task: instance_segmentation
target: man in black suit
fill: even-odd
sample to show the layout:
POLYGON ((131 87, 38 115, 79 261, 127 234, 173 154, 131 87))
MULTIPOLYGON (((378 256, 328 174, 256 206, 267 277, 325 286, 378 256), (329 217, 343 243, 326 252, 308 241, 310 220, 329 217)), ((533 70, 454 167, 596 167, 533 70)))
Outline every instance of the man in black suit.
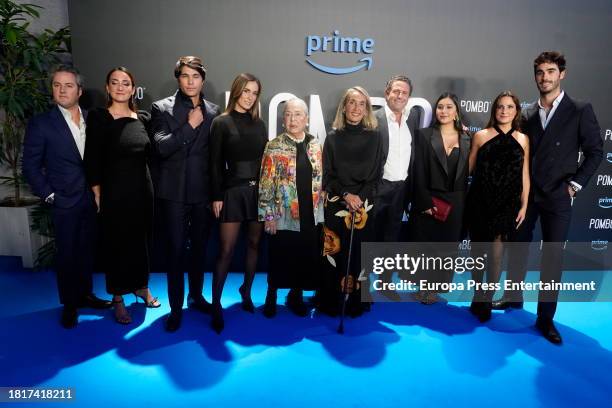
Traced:
POLYGON ((378 123, 378 128, 383 141, 383 177, 378 186, 375 204, 376 213, 377 239, 384 242, 391 242, 398 241, 402 224, 403 212, 407 210, 411 197, 413 181, 412 176, 414 144, 416 129, 420 127, 421 117, 421 110, 417 107, 408 110, 407 106, 412 90, 412 82, 407 76, 398 75, 392 77, 386 84, 385 95, 386 105, 375 113, 378 123))
POLYGON ((184 277, 182 261, 188 239, 190 244, 188 267, 188 306, 203 312, 210 311, 210 305, 202 296, 206 247, 212 221, 210 210, 208 138, 212 119, 219 114, 219 107, 204 99, 202 92, 206 71, 200 58, 186 55, 177 61, 174 74, 177 79, 179 88, 173 96, 155 102, 152 107, 152 132, 159 165, 155 191, 161 215, 166 228, 166 237, 169 249, 167 278, 169 299, 171 310, 165 325, 167 331, 176 331, 181 324, 184 295, 184 277))
MULTIPOLYGON (((570 226, 572 198, 585 187, 603 159, 603 144, 598 123, 591 105, 573 100, 561 88, 561 82, 566 74, 564 56, 558 52, 542 52, 534 61, 535 81, 540 94, 540 99, 527 109, 524 117, 523 130, 529 137, 531 154, 531 189, 526 218, 512 239, 519 242, 528 242, 532 240, 534 227, 539 217, 542 230, 543 245, 540 278, 541 282, 561 282, 563 247, 570 226), (584 161, 578 165, 579 149, 583 151, 584 161)), ((553 322, 557 304, 558 291, 539 291, 536 327, 551 343, 559 344, 563 341, 553 322)), ((526 247, 513 249, 509 254, 508 279, 518 282, 525 280, 528 255, 526 247)), ((523 308, 523 292, 505 292, 503 299, 493 304, 494 309, 523 308)))
MULTIPOLYGON (((375 113, 383 143, 383 160, 381 164, 383 168, 383 176, 377 187, 377 191, 375 200, 376 238, 378 242, 394 242, 399 241, 404 211, 408 212, 408 206, 411 199, 413 182, 412 177, 412 171, 414 159, 415 133, 421 122, 421 109, 414 107, 408 111, 407 106, 412 90, 412 82, 407 76, 397 75, 389 79, 386 85, 385 92, 386 105, 375 113)), ((391 290, 383 292, 390 300, 399 300, 399 295, 391 290)), ((384 282, 390 282, 392 275, 386 271, 381 278, 384 282)))
POLYGON ((92 274, 93 266, 96 206, 93 193, 86 181, 83 160, 85 141, 85 112, 79 106, 78 102, 82 92, 82 76, 73 66, 58 66, 51 75, 51 82, 53 98, 56 106, 49 111, 34 117, 30 120, 25 135, 22 167, 24 174, 34 193, 52 207, 52 215, 55 233, 55 242, 57 251, 55 261, 60 302, 64 305, 60 323, 66 328, 73 328, 78 324, 77 308, 85 306, 102 309, 111 307, 111 302, 97 298, 92 292, 92 274))

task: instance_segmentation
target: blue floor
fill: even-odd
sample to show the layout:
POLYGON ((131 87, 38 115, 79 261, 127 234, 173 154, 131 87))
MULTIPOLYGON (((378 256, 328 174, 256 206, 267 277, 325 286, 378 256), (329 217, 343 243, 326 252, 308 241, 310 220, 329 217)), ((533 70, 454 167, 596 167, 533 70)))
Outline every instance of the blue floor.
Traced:
MULTIPOLYGON (((612 398, 612 303, 559 303, 556 322, 565 342, 560 348, 545 341, 533 328, 535 304, 527 304, 525 310, 497 313, 489 323, 481 326, 469 313, 466 304, 376 304, 365 317, 347 321, 345 335, 336 335, 337 319, 317 315, 302 320, 281 307, 276 318, 268 321, 258 309, 254 316, 241 311, 238 306, 240 274, 229 275, 224 297, 226 329, 220 337, 209 329, 209 316, 185 310, 182 329, 170 335, 163 330, 164 315, 168 312, 165 274, 151 274, 151 288, 164 305, 159 309, 147 309, 126 297, 134 323, 126 327, 115 323, 109 311, 82 310, 77 329, 65 330, 57 324, 60 315, 53 272, 35 272, 21 269, 17 258, 0 257, 0 284, 3 306, 0 310, 0 386, 49 386, 74 387, 76 400, 67 406, 99 407, 246 406, 268 407, 421 406, 467 406, 494 405, 500 407, 609 406, 612 398)), ((256 306, 262 305, 265 294, 265 275, 257 274, 253 294, 256 306)), ((104 295, 103 275, 95 275, 95 293, 104 295)), ((41 406, 24 403, 12 406, 41 406)), ((49 402, 44 406, 60 406, 49 402)))

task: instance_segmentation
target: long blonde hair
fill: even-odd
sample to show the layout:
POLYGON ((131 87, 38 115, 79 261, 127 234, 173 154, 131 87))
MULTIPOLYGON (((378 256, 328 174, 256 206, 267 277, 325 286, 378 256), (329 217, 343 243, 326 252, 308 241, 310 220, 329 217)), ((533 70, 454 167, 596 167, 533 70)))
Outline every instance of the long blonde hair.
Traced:
POLYGON ((374 115, 368 92, 362 86, 355 86, 347 89, 341 99, 336 112, 335 118, 333 122, 332 127, 339 130, 344 129, 346 123, 345 110, 345 106, 350 95, 353 92, 359 93, 365 97, 366 103, 366 113, 360 122, 367 130, 373 130, 377 128, 378 124, 375 115, 374 115))

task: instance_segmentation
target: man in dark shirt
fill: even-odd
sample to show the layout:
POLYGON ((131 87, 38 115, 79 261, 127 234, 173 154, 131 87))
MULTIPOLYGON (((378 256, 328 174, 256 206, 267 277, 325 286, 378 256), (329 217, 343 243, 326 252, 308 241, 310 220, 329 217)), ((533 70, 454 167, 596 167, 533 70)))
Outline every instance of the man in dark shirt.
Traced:
POLYGON ((213 118, 219 114, 218 106, 205 100, 202 93, 206 72, 200 58, 192 56, 184 56, 177 61, 174 73, 178 81, 179 90, 172 96, 155 102, 152 107, 152 127, 153 139, 159 165, 155 191, 160 215, 163 219, 169 250, 167 260, 168 264, 167 277, 169 299, 171 310, 165 325, 167 331, 176 331, 181 323, 184 294, 184 276, 182 268, 182 261, 188 239, 190 243, 188 266, 188 306, 207 313, 211 305, 202 297, 206 246, 212 220, 209 208, 210 199, 208 170, 209 166, 208 136, 213 118))

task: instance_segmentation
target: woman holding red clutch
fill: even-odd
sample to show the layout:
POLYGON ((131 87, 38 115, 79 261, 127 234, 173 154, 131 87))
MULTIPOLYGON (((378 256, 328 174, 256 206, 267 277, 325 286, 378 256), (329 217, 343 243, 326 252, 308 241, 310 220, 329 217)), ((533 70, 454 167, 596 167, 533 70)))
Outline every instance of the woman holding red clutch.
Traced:
MULTIPOLYGON (((468 160, 470 148, 470 137, 464 132, 460 114, 458 99, 453 93, 443 93, 437 100, 435 106, 435 118, 431 127, 417 131, 415 142, 414 187, 410 219, 410 236, 412 242, 459 242, 462 236, 465 201, 468 182, 468 160)), ((417 297, 422 303, 431 304, 437 300, 436 290, 420 290, 417 297)), ((435 276, 435 282, 452 282, 452 270, 450 274, 435 276)))

